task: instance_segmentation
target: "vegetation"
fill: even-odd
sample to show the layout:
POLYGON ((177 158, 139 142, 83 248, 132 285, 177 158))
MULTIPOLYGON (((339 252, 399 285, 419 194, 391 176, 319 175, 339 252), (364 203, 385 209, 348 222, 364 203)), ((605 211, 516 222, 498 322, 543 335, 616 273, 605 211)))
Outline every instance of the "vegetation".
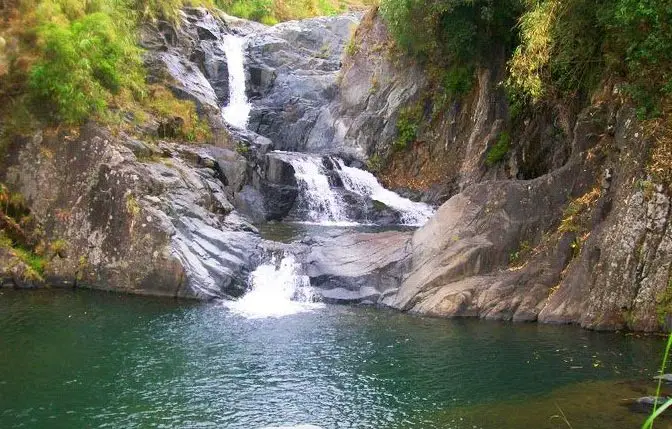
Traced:
POLYGON ((432 0, 420 1, 398 0, 382 0, 380 7, 381 12, 398 44, 403 48, 424 60, 450 65, 462 66, 477 63, 486 58, 493 52, 493 40, 501 41, 505 43, 514 41, 514 34, 511 30, 521 10, 521 0, 432 0))
POLYGON ((598 1, 580 0, 544 0, 529 3, 520 20, 521 41, 510 62, 510 85, 536 100, 548 97, 588 96, 601 80, 609 76, 616 76, 624 80, 626 92, 638 103, 640 118, 659 115, 661 102, 672 90, 672 9, 668 0, 602 0, 598 1))
POLYGON ((307 18, 314 16, 329 16, 355 9, 363 9, 371 4, 371 0, 348 0, 344 1, 334 0, 216 0, 216 6, 232 15, 272 25, 282 21, 307 18))
MULTIPOLYGON (((23 264, 24 268, 20 275, 27 281, 42 281, 46 262, 47 253, 53 252, 52 246, 46 246, 41 236, 41 232, 35 223, 21 194, 11 193, 4 185, 0 184, 0 253, 5 253, 9 258, 9 269, 18 264, 23 264)), ((57 240, 54 244, 57 251, 64 245, 57 240)))
POLYGON ((506 157, 509 152, 511 143, 510 135, 508 131, 502 131, 499 135, 497 141, 488 151, 487 150, 485 164, 490 167, 495 165, 502 161, 506 157))
POLYGON ((10 49, 6 49, 0 57, 0 115, 8 120, 2 131, 5 136, 26 133, 35 125, 43 122, 75 127, 90 118, 112 125, 123 125, 128 114, 139 123, 152 114, 160 121, 178 116, 184 124, 183 135, 177 136, 189 140, 206 140, 210 129, 197 117, 195 103, 176 99, 167 89, 159 85, 148 86, 139 48, 136 42, 137 29, 142 20, 159 18, 176 20, 181 6, 207 4, 206 0, 137 1, 133 0, 114 2, 78 0, 16 0, 0 17, 4 20, 0 35, 12 41, 10 49))
POLYGON ((117 1, 89 0, 8 0, 0 11, 0 113, 6 120, 1 130, 4 135, 26 133, 41 122, 75 127, 90 118, 112 125, 124 125, 130 113, 137 123, 152 115, 161 120, 179 117, 184 125, 180 138, 192 141, 202 141, 210 138, 208 126, 199 120, 194 103, 177 99, 162 85, 148 86, 137 39, 139 26, 146 21, 164 19, 179 24, 179 10, 187 6, 220 7, 231 14, 271 24, 282 20, 337 13, 349 8, 359 8, 365 4, 358 1, 312 0, 124 0, 117 1))
MULTIPOLYGON (((672 398, 668 398, 663 404, 658 404, 657 400, 655 401, 652 413, 646 420, 642 426, 642 429, 652 429, 654 421, 666 410, 672 405, 672 398)), ((672 344, 672 334, 670 334, 665 348, 660 371, 660 375, 664 375, 667 367, 667 362, 672 344)), ((655 398, 660 398, 660 394, 662 385, 662 378, 658 380, 655 398)))
POLYGON ((526 261, 532 253, 534 249, 528 241, 524 241, 519 244, 519 248, 514 251, 510 252, 509 257, 509 265, 515 266, 523 265, 524 261, 526 261))
POLYGON ((502 51, 508 58, 509 75, 506 84, 513 105, 510 113, 518 117, 524 104, 563 100, 587 100, 604 80, 619 84, 622 91, 636 102, 640 119, 660 116, 672 90, 672 5, 669 0, 464 0, 381 0, 380 9, 398 46, 412 54, 422 63, 453 98, 469 91, 474 69, 502 51))
POLYGON ((396 123, 398 137, 394 144, 394 150, 402 150, 415 141, 417 137, 419 124, 422 118, 422 109, 420 104, 416 104, 416 105, 404 108, 400 112, 399 116, 396 123))
POLYGON ((563 213, 563 218, 559 227, 559 232, 570 232, 578 234, 585 234, 588 230, 588 226, 592 214, 591 212, 601 195, 601 188, 597 186, 585 194, 569 202, 563 213))

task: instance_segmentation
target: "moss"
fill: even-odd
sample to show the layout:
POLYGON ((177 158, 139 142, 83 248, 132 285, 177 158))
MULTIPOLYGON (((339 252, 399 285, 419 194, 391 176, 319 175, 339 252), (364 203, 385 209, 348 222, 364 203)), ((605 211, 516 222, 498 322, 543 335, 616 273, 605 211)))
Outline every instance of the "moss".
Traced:
POLYGON ((67 247, 68 249, 68 244, 65 240, 61 239, 53 240, 49 245, 49 251, 53 257, 58 256, 62 258, 66 257, 67 247))
POLYGON ((509 254, 509 265, 515 267, 523 265, 524 263, 529 257, 532 254, 533 248, 528 241, 522 241, 517 249, 509 254))
POLYGON ((388 209, 388 206, 384 203, 374 199, 373 201, 372 199, 373 206, 376 211, 382 211, 388 209))
POLYGON ((499 135, 497 140, 495 144, 489 148, 486 154, 485 164, 489 167, 491 167, 499 163, 505 159, 509 152, 511 144, 511 140, 510 135, 508 131, 502 131, 499 135))
POLYGON ((667 318, 672 315, 672 278, 670 278, 665 288, 656 298, 656 310, 659 322, 661 326, 667 323, 667 318))
MULTIPOLYGON (((601 195, 600 187, 594 187, 592 190, 568 203, 563 212, 563 218, 558 229, 559 232, 571 232, 585 235, 589 229, 590 213, 592 208, 598 200, 601 195)), ((582 237, 582 241, 586 239, 582 237)))
POLYGON ((383 168, 383 161, 380 155, 378 154, 374 154, 368 158, 367 163, 367 169, 373 173, 377 173, 380 172, 383 168))
POLYGON ((28 272, 28 276, 32 278, 36 278, 41 280, 46 266, 46 262, 43 257, 37 255, 31 251, 26 249, 20 248, 15 247, 13 250, 14 254, 24 263, 31 269, 28 272))
POLYGON ((244 156, 249 154, 250 153, 250 149, 249 145, 246 144, 241 142, 238 142, 235 149, 237 153, 244 156))
POLYGON ((129 193, 126 197, 126 209, 128 214, 133 218, 135 218, 140 214, 141 208, 137 201, 137 200, 133 194, 129 193))

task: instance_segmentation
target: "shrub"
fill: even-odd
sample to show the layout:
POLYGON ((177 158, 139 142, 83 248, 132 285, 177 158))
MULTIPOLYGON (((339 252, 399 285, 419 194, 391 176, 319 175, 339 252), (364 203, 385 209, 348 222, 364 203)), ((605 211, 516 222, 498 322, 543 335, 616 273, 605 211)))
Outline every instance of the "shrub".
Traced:
POLYGON ((514 34, 511 30, 515 23, 520 11, 521 4, 520 0, 429 0, 422 1, 412 0, 382 0, 380 7, 381 12, 398 44, 406 50, 423 58, 450 64, 464 65, 476 63, 490 54, 494 42, 507 44, 512 41, 514 34))
POLYGON ((508 86, 536 101, 545 98, 558 98, 588 95, 606 75, 619 77, 627 82, 626 89, 638 104, 640 117, 650 117, 659 114, 661 100, 672 92, 672 10, 669 0, 543 0, 530 3, 520 22, 521 42, 509 63, 510 74, 508 86))

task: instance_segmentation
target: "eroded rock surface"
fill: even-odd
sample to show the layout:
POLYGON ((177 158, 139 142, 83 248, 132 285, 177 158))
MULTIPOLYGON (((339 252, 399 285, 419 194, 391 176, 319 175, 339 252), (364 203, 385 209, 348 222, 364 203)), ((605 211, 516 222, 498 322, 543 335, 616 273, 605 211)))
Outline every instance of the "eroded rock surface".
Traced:
POLYGON ((77 285, 136 293, 206 299, 241 295, 245 289, 247 274, 253 265, 259 239, 253 227, 237 216, 227 196, 227 189, 218 177, 221 173, 214 163, 203 162, 209 158, 195 154, 193 149, 163 142, 149 157, 150 147, 124 136, 114 137, 99 127, 91 124, 82 128, 80 135, 63 133, 53 134, 40 133, 25 141, 4 173, 3 180, 27 199, 33 215, 40 221, 49 237, 63 239, 68 249, 66 258, 56 257, 48 264, 46 276, 50 284, 77 285))

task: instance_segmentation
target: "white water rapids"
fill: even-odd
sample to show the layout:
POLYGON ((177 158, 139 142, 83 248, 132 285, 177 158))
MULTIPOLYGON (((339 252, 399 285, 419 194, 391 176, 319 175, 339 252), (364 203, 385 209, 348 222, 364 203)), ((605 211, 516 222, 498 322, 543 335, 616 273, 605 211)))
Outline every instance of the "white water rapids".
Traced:
POLYGON ((229 93, 230 97, 228 105, 222 109, 222 115, 225 121, 235 128, 244 129, 246 128, 251 106, 248 101, 245 88, 244 53, 246 39, 233 35, 227 35, 223 37, 222 46, 227 58, 227 62, 229 77, 229 93))
POLYGON ((249 281, 250 289, 244 296, 236 301, 226 302, 225 305, 233 312, 247 318, 253 319, 285 316, 312 310, 323 307, 317 300, 308 276, 299 274, 300 266, 291 255, 283 257, 280 261, 274 257, 271 261, 261 265, 251 273, 249 281))
MULTIPOLYGON (((300 189, 299 202, 308 221, 324 225, 348 226, 359 224, 348 217, 343 195, 347 192, 378 201, 399 212, 404 225, 422 225, 433 213, 433 209, 428 205, 411 201, 385 189, 371 173, 345 165, 342 160, 332 157, 324 160, 322 156, 288 152, 273 153, 292 165, 297 183, 300 189)), ((259 266, 251 274, 249 280, 249 290, 241 299, 223 304, 232 312, 246 318, 254 319, 286 316, 323 307, 317 300, 308 277, 300 273, 300 266, 290 254, 280 259, 275 257, 270 261, 259 266)), ((246 95, 245 58, 244 52, 246 39, 233 35, 225 35, 222 40, 222 48, 226 54, 229 77, 229 104, 222 109, 221 115, 229 125, 240 130, 246 130, 251 107, 246 95)))

